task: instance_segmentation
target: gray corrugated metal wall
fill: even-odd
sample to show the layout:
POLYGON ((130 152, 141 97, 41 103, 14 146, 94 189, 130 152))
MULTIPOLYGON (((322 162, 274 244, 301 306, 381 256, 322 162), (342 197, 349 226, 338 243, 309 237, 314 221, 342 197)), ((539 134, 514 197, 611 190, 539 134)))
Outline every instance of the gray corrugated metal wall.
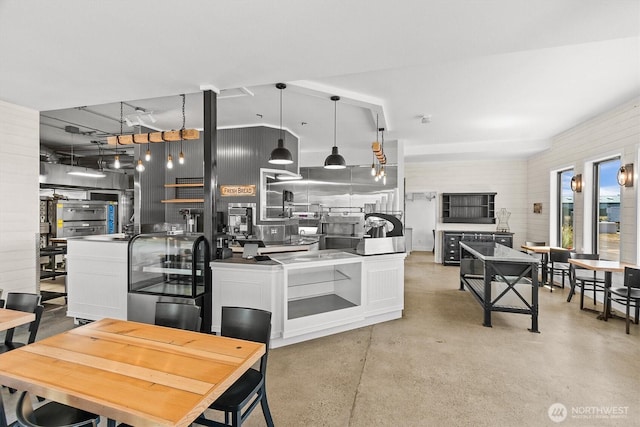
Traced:
MULTIPOLYGON (((203 178, 203 143, 202 139, 183 142, 182 150, 185 156, 185 165, 179 165, 178 160, 181 143, 151 144, 152 160, 142 174, 136 174, 136 181, 140 189, 140 219, 142 224, 167 222, 172 223, 183 223, 183 218, 177 211, 186 208, 203 210, 203 203, 162 204, 159 200, 176 198, 176 188, 164 188, 164 183, 175 183, 177 178, 203 178), (173 156, 174 168, 170 170, 166 168, 166 160, 168 153, 173 156)), ((219 185, 256 185, 257 193, 255 197, 218 198, 217 210, 226 213, 228 202, 259 203, 260 168, 283 169, 295 172, 298 170, 297 161, 286 167, 268 164, 270 152, 276 147, 281 130, 260 126, 256 127, 218 130, 218 151, 217 160, 219 185)), ((285 147, 290 150, 294 159, 298 159, 298 138, 285 131, 285 147)), ((137 148, 144 153, 146 144, 137 148)))

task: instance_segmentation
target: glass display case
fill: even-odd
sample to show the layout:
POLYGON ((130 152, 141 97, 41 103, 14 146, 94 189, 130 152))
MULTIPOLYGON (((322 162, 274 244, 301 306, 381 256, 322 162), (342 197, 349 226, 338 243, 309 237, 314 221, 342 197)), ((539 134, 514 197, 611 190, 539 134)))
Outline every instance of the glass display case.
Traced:
POLYGON ((210 248, 204 236, 196 234, 173 235, 159 234, 141 234, 134 237, 129 244, 128 275, 128 319, 153 324, 155 317, 155 301, 170 301, 192 303, 200 306, 203 319, 203 331, 208 326, 210 332, 210 321, 211 277, 209 265, 210 257, 210 248))

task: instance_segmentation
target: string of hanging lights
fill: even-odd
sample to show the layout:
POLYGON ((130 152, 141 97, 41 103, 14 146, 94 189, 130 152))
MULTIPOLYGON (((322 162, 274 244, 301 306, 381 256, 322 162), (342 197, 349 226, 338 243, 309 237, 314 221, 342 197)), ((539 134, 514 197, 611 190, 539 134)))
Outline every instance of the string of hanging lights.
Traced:
POLYGON ((384 166, 387 162, 386 156, 384 152, 384 128, 378 128, 378 117, 376 114, 376 141, 372 142, 372 147, 373 159, 371 167, 371 174, 376 182, 382 180, 383 185, 386 185, 386 174, 384 166), (378 140, 378 135, 381 134, 380 143, 378 140))

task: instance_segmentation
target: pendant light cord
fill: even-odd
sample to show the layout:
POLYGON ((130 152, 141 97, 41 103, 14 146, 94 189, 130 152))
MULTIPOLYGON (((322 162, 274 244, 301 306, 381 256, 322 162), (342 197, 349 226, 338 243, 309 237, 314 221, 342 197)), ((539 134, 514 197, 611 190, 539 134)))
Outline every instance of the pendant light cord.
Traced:
POLYGON ((336 147, 337 131, 337 100, 334 100, 334 147, 336 147))
POLYGON ((186 118, 185 111, 186 96, 187 95, 183 94, 181 95, 182 99, 182 127, 180 131, 180 140, 181 144, 180 145, 180 150, 182 154, 183 144, 183 132, 185 129, 186 118))
POLYGON ((282 113, 283 109, 282 104, 282 100, 283 96, 282 95, 283 89, 280 89, 280 139, 283 139, 282 117, 282 113))
MULTIPOLYGON (((122 136, 123 132, 123 104, 124 104, 121 100, 120 105, 120 137, 122 136)), ((117 147, 120 143, 118 137, 116 147, 116 155, 120 154, 119 153, 117 147)))

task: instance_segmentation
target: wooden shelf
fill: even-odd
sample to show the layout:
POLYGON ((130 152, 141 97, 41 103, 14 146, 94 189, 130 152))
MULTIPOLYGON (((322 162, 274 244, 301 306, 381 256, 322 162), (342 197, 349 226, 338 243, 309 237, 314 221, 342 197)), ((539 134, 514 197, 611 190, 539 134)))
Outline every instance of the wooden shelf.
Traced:
POLYGON ((161 203, 203 203, 205 199, 197 199, 193 198, 195 199, 171 199, 161 200, 161 203))
POLYGON ((185 183, 181 184, 164 184, 164 187, 167 188, 189 187, 202 187, 205 185, 202 183, 185 183))
MULTIPOLYGON (((173 194, 174 198, 170 199, 161 200, 161 203, 204 203, 204 197, 203 191, 204 185, 202 177, 195 177, 193 178, 176 178, 177 183, 165 183, 163 188, 171 189, 171 188, 175 189, 173 194)), ((165 195, 165 197, 172 197, 169 195, 165 195)))

